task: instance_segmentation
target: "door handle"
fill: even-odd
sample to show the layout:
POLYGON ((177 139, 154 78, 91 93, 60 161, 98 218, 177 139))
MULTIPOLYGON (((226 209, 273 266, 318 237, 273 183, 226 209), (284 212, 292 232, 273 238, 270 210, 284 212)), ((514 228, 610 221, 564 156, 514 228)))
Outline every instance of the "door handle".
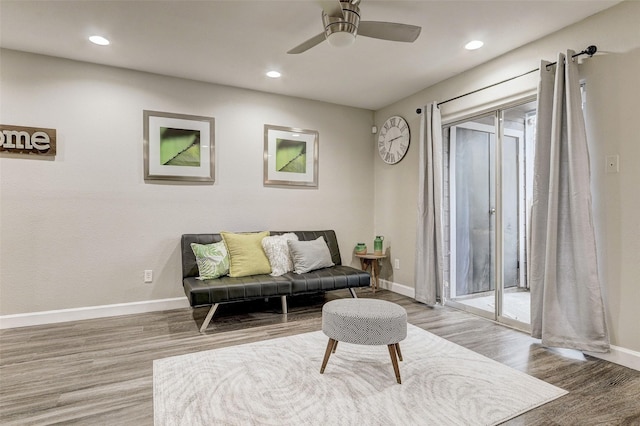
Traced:
POLYGON ((491 215, 495 215, 496 211, 496 209, 495 208, 491 208, 489 212, 491 215))

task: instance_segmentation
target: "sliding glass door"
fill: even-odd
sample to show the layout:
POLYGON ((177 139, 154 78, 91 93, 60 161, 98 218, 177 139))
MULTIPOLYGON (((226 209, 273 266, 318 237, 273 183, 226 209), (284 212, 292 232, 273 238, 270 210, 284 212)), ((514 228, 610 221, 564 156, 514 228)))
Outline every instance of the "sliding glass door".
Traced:
POLYGON ((448 143, 448 191, 449 257, 448 304, 526 330, 530 321, 529 295, 526 279, 526 239, 531 183, 528 174, 531 168, 533 140, 532 123, 535 119, 535 103, 527 104, 493 112, 444 127, 445 139, 448 143))
MULTIPOLYGON (((452 192, 451 213, 451 245, 452 258, 455 262, 451 271, 452 276, 451 299, 478 299, 478 296, 492 296, 495 289, 495 264, 493 257, 495 242, 495 191, 495 169, 494 165, 495 137, 494 127, 483 123, 487 118, 479 118, 450 128, 450 155, 453 160, 450 165, 450 183, 456 190, 452 192)), ((492 300, 489 305, 478 305, 479 308, 493 311, 493 297, 488 298, 492 300)))

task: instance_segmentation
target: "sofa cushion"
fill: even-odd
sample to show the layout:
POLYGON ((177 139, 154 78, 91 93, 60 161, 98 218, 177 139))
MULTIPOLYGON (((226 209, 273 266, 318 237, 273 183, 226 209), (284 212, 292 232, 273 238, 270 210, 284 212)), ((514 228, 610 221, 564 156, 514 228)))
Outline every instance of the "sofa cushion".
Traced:
POLYGON ((267 257, 262 247, 261 240, 269 235, 269 231, 265 231, 257 233, 238 233, 222 232, 220 233, 225 243, 230 259, 230 266, 229 277, 241 277, 253 275, 267 274, 271 273, 271 268, 267 257))
POLYGON ((291 290, 293 295, 328 291, 341 289, 362 287, 369 286, 371 277, 368 272, 348 266, 337 265, 330 268, 326 268, 313 271, 303 274, 288 273, 282 276, 291 280, 292 284, 291 290))
POLYGON ((272 297, 287 296, 291 295, 291 291, 292 285, 291 281, 284 276, 276 277, 266 274, 235 278, 228 276, 223 276, 216 279, 208 280, 199 280, 195 277, 188 277, 183 280, 184 289, 191 306, 201 306, 210 305, 216 303, 223 303, 272 297))
POLYGON ((312 241, 287 241, 294 267, 293 270, 296 274, 301 274, 318 269, 334 266, 327 244, 322 236, 312 241))
POLYGON ((282 235, 264 237, 262 241, 262 246, 269 261, 272 270, 271 275, 274 276, 279 276, 293 270, 293 263, 290 255, 290 251, 287 242, 289 240, 298 241, 298 236, 294 233, 286 233, 282 235))
POLYGON ((199 274, 198 280, 213 279, 228 274, 229 270, 229 257, 224 242, 216 242, 218 243, 204 244, 191 243, 191 247, 196 258, 196 262, 198 266, 199 274))

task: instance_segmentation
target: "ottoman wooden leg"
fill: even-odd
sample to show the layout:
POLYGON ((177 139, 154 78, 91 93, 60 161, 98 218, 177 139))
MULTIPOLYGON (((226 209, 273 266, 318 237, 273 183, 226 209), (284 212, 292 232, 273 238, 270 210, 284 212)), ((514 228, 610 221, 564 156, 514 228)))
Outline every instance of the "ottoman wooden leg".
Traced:
POLYGON ((401 380, 399 368, 397 359, 396 354, 396 349, 395 344, 390 344, 389 346, 388 344, 388 349, 391 359, 395 374, 397 381, 398 384, 401 384, 401 380))
POLYGON ((326 349, 324 358, 322 364, 320 372, 322 375, 324 371, 335 344, 338 342, 330 337, 326 348, 326 349))
POLYGON ((396 342, 395 347, 398 357, 399 361, 403 361, 402 353, 401 352, 399 343, 397 343, 396 342))

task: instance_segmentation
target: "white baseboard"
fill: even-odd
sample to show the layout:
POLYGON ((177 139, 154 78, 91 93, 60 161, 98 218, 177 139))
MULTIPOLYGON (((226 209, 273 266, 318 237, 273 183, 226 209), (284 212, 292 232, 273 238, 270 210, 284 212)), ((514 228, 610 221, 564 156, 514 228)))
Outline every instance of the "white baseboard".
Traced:
POLYGON ((97 306, 86 307, 58 310, 0 316, 0 329, 14 328, 56 323, 116 316, 151 312, 176 309, 185 308, 190 306, 186 297, 165 299, 97 306))
POLYGON ((415 298, 415 288, 400 284, 390 281, 382 279, 378 279, 378 283, 380 287, 397 293, 411 298, 415 298))
MULTIPOLYGON (((640 371, 640 352, 635 351, 622 347, 611 345, 610 352, 608 353, 600 353, 584 352, 585 354, 614 363, 636 370, 640 371)), ((400 284, 390 281, 379 279, 379 287, 398 293, 408 297, 415 298, 415 288, 400 284)))
POLYGON ((622 347, 611 345, 609 353, 605 353, 583 352, 586 354, 601 359, 627 367, 635 370, 640 371, 640 352, 635 351, 622 347))

